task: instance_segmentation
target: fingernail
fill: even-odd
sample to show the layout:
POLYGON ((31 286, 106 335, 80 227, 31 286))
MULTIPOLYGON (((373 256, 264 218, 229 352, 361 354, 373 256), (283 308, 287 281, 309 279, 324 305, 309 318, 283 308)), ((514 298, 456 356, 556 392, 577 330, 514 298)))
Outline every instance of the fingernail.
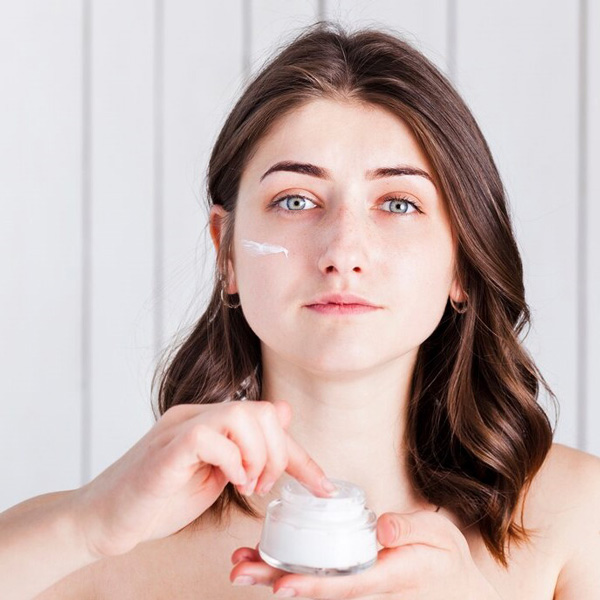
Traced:
POLYGON ((324 490, 331 494, 337 491, 337 488, 334 483, 333 483, 327 478, 323 478, 321 482, 321 485, 324 490))
POLYGON ((235 586, 239 586, 254 585, 256 582, 254 578, 250 576, 237 576, 232 583, 235 586))
POLYGON ((246 485, 248 480, 247 475, 245 471, 242 467, 240 467, 237 472, 237 479, 240 483, 237 485, 246 485))
POLYGON ((248 482, 249 483, 245 486, 244 487, 243 494, 249 496, 253 494, 258 478, 255 478, 248 482))
POLYGON ((278 597, 292 597, 296 595, 296 593, 294 589, 286 587, 281 587, 274 595, 278 597))
POLYGON ((263 496, 267 494, 272 488, 274 484, 274 482, 267 482, 262 484, 260 489, 257 491, 258 495, 262 497, 263 496))

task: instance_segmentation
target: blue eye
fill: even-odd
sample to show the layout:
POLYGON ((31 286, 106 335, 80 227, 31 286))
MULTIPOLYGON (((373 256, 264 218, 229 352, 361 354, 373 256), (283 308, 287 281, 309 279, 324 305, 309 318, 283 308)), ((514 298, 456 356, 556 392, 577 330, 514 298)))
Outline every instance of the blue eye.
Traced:
POLYGON ((394 207, 398 210, 392 210, 388 211, 398 214, 410 214, 416 211, 421 212, 416 204, 406 198, 402 197, 392 197, 384 201, 383 204, 391 203, 389 207, 394 207), (414 211, 408 211, 409 205, 413 207, 414 211))
MULTIPOLYGON (((307 201, 313 204, 313 209, 317 205, 311 200, 301 195, 295 194, 291 194, 278 199, 270 204, 277 209, 287 212, 302 212, 307 205, 307 201), (285 203, 286 208, 282 208, 281 203, 285 203)), ((391 210, 385 211, 398 214, 411 214, 414 212, 422 212, 416 203, 404 197, 393 197, 386 200, 381 204, 386 204, 390 203, 390 207, 395 207, 391 210), (410 206, 415 210, 408 211, 410 206)))
POLYGON ((316 205, 311 200, 303 196, 295 194, 287 195, 273 202, 271 206, 275 206, 279 209, 289 212, 297 212, 301 211, 306 206, 306 202, 311 202, 315 207, 316 205), (285 201, 286 208, 282 208, 279 204, 285 201), (291 199, 291 203, 289 202, 291 199))

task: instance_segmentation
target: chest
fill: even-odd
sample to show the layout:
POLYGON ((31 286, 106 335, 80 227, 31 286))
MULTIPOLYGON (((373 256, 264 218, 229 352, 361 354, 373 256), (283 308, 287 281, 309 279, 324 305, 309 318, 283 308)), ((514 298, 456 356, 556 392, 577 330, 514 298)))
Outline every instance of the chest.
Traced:
POLYGON ((562 563, 560 549, 549 535, 533 537, 525 544, 519 545, 511 544, 507 569, 500 565, 489 552, 480 534, 468 537, 469 545, 474 562, 484 576, 492 585, 503 599, 512 600, 553 600, 554 592, 562 563))
MULTIPOLYGON (((251 600, 274 598, 270 586, 253 586, 235 587, 228 581, 231 568, 230 556, 236 548, 243 546, 254 547, 259 538, 260 529, 240 532, 231 531, 221 532, 200 545, 193 535, 172 539, 168 546, 157 544, 154 549, 116 564, 105 570, 102 581, 98 582, 96 600, 107 600, 117 598, 125 600, 143 597, 149 600, 159 600, 167 597, 182 600, 190 599, 233 600, 237 598, 251 600)), ((533 537, 529 544, 511 547, 508 571, 497 563, 489 553, 480 535, 476 533, 467 537, 474 561, 483 574, 505 600, 552 600, 561 562, 553 549, 555 545, 547 536, 533 537)))

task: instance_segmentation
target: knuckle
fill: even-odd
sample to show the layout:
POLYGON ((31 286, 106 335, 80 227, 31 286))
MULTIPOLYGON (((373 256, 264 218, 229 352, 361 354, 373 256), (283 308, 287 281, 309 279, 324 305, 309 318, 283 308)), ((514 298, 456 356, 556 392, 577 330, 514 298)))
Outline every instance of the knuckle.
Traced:
POLYGON ((266 457, 262 455, 262 453, 253 452, 251 457, 246 457, 243 461, 244 468, 245 468, 250 479, 258 478, 262 473, 265 468, 266 461, 266 457))
POLYGON ((397 517, 392 519, 394 525, 397 531, 399 537, 401 536, 406 537, 410 537, 413 529, 413 525, 410 519, 398 518, 397 517))
POLYGON ((224 410, 230 415, 241 415, 244 411, 244 403, 237 401, 233 401, 222 405, 224 410))
POLYGON ((276 413, 275 408, 271 402, 265 401, 261 401, 255 403, 260 414, 267 417, 276 417, 276 413))
POLYGON ((247 421, 248 415, 248 410, 246 407, 247 403, 243 403, 238 401, 230 403, 228 408, 229 418, 234 424, 242 424, 247 421))
POLYGON ((223 445, 222 453, 225 460, 229 462, 237 461, 241 461, 241 451, 235 443, 227 443, 223 445))
POLYGON ((278 459, 271 459, 264 468, 265 476, 276 479, 285 471, 287 464, 282 461, 278 459))
POLYGON ((302 461, 302 467, 306 470, 313 470, 317 468, 317 464, 311 456, 307 454, 303 456, 302 461))
POLYGON ((199 447, 203 445, 206 439, 207 434, 210 429, 209 427, 202 423, 196 423, 190 427, 188 431, 185 435, 185 441, 195 446, 195 447, 199 447))
POLYGON ((285 471, 287 467, 288 463, 287 456, 281 456, 277 455, 272 459, 273 468, 276 472, 281 473, 285 471))

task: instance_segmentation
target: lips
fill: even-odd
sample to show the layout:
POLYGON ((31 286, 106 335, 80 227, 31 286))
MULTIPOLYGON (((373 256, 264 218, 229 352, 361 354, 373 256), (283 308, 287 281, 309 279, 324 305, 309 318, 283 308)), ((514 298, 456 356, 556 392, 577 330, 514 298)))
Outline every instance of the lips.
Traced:
POLYGON ((379 308, 370 305, 360 304, 346 304, 329 303, 325 304, 313 304, 306 307, 309 310, 325 315, 354 315, 373 312, 379 310, 379 308))
POLYGON ((356 294, 344 293, 328 293, 317 297, 310 301, 306 306, 317 305, 325 305, 329 304, 342 305, 360 305, 364 306, 377 307, 377 305, 369 300, 356 294))

